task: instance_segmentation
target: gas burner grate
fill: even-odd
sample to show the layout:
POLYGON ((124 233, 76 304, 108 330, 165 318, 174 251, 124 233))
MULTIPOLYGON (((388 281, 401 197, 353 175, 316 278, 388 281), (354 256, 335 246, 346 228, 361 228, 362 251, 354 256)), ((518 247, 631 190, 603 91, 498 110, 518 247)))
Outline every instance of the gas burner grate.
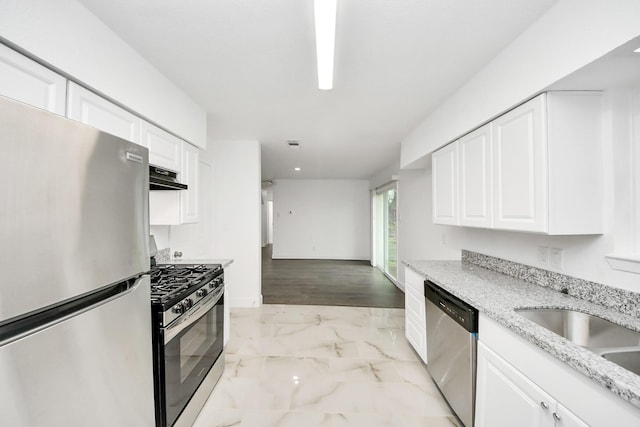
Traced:
POLYGON ((223 270, 220 264, 161 264, 153 266, 150 272, 151 280, 151 299, 153 303, 165 304, 172 300, 183 298, 189 295, 192 287, 197 287, 202 283, 215 277, 223 270))

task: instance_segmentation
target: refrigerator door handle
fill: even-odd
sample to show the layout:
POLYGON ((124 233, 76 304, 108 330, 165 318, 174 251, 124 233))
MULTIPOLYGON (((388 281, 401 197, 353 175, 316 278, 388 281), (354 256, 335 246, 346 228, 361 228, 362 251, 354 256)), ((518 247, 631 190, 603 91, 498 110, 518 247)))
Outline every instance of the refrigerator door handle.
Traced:
POLYGON ((130 279, 101 289, 88 295, 83 296, 51 306, 37 312, 29 314, 13 321, 9 321, 0 326, 0 347, 21 339, 94 309, 100 306, 124 297, 137 289, 143 281, 150 281, 149 276, 144 275, 134 279, 130 279))

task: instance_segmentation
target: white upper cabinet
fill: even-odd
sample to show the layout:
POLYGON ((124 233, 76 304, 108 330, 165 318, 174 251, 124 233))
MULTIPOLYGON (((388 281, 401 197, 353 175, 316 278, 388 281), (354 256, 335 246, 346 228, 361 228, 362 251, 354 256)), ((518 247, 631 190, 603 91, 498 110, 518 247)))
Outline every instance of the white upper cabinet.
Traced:
POLYGON ((493 156, 494 173, 495 227, 501 229, 540 232, 544 232, 548 230, 547 201, 547 180, 546 173, 547 141, 545 129, 546 100, 545 96, 540 96, 494 120, 493 156))
MULTIPOLYGON (((199 183, 199 149, 184 141, 178 140, 180 144, 180 158, 182 163, 179 168, 178 180, 188 186, 188 190, 158 190, 150 191, 149 197, 150 225, 177 225, 189 223, 197 223, 199 220, 200 204, 199 183)), ((164 166, 151 162, 150 163, 162 167, 164 166)), ((152 157, 152 150, 150 149, 150 160, 152 157)))
POLYGON ((603 184, 603 172, 601 138, 601 109, 599 92, 551 92, 543 94, 508 112, 486 125, 433 153, 433 195, 434 223, 470 226, 556 235, 602 234, 603 184))
POLYGON ((433 211, 433 222, 437 224, 455 225, 459 225, 458 200, 458 142, 456 141, 440 149, 432 154, 432 171, 433 211))
POLYGON ((495 228, 543 233, 555 235, 586 234, 599 234, 603 232, 602 218, 603 200, 603 172, 601 138, 601 97, 599 92, 550 92, 539 96, 495 120, 493 143, 495 228))
POLYGON ((181 177, 182 181, 188 185, 188 190, 181 192, 181 223, 197 223, 199 220, 199 149, 186 142, 182 141, 182 172, 181 177))
POLYGON ((140 135, 141 145, 146 146, 149 150, 149 164, 177 172, 181 172, 182 168, 182 141, 177 137, 141 119, 140 135))
POLYGON ((66 79, 54 72, 0 43, 0 95, 61 115, 65 116, 66 79))
POLYGON ((141 119, 118 106, 90 91, 72 82, 69 82, 67 100, 67 117, 135 143, 140 143, 140 125, 141 119))
POLYGON ((492 185, 492 125, 488 124, 459 139, 458 145, 459 157, 460 198, 460 225, 489 228, 493 226, 492 185))

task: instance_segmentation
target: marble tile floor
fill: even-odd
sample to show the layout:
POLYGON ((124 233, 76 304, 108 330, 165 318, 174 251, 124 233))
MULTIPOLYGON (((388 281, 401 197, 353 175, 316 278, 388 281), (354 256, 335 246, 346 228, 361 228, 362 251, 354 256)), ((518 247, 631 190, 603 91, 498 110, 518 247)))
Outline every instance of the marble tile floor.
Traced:
POLYGON ((404 333, 404 309, 289 305, 264 305, 259 308, 231 309, 231 334, 226 350, 225 372, 195 422, 194 427, 220 427, 225 426, 262 427, 451 427, 459 425, 420 361, 406 340, 404 333))

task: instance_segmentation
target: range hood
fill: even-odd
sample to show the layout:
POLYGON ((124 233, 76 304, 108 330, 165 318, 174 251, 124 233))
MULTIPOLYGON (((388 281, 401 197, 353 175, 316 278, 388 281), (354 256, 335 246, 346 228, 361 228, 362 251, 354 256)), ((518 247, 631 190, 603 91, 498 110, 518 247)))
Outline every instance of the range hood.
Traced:
POLYGON ((175 172, 150 165, 149 168, 149 176, 150 190, 184 190, 188 189, 188 185, 180 183, 177 179, 177 173, 175 172))

